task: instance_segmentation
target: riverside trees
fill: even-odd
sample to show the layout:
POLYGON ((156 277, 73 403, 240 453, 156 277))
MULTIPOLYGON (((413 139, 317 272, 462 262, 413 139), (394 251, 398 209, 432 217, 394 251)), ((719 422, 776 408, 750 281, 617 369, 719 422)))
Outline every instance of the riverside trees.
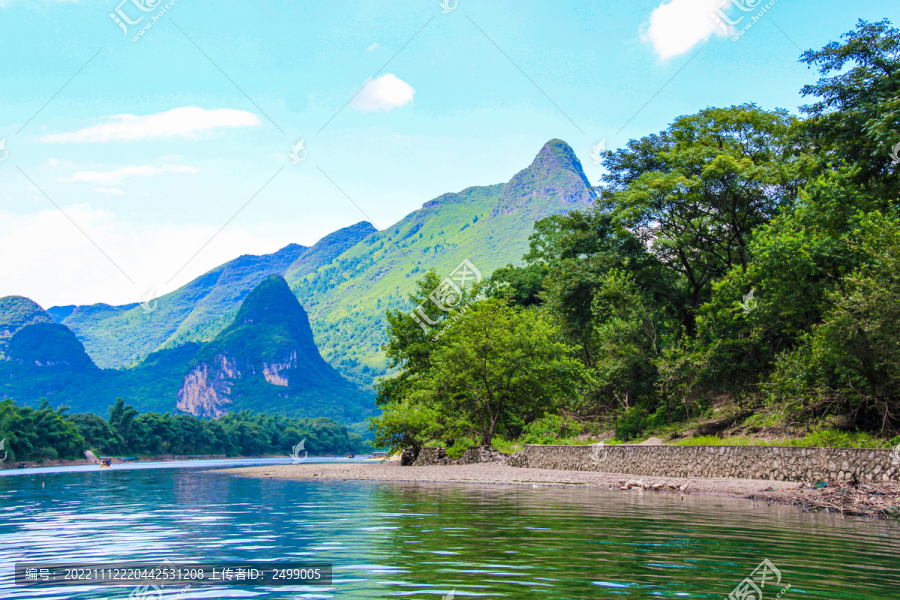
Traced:
MULTIPOLYGON (((900 150, 900 33, 887 22, 859 22, 855 29, 820 50, 804 52, 801 61, 819 70, 821 79, 801 92, 816 99, 796 116, 750 104, 704 110, 676 119, 666 130, 629 142, 624 148, 604 154, 605 175, 593 208, 537 221, 523 265, 497 269, 481 291, 494 302, 446 333, 459 346, 451 349, 416 332, 417 326, 399 313, 392 314, 388 354, 400 375, 379 383, 379 403, 390 411, 401 402, 422 402, 440 410, 434 423, 425 418, 416 425, 420 439, 445 439, 462 422, 474 433, 479 417, 467 402, 477 385, 489 390, 487 371, 503 371, 486 358, 488 351, 512 359, 519 348, 478 335, 477 316, 490 313, 497 323, 543 322, 554 358, 535 352, 535 360, 562 361, 562 356, 577 357, 583 375, 576 386, 508 399, 498 425, 508 435, 546 414, 560 413, 586 421, 601 419, 616 423, 618 437, 624 440, 645 428, 699 415, 716 399, 730 399, 743 407, 766 405, 790 424, 834 417, 860 429, 888 434, 900 431, 900 355, 898 351, 900 213, 898 209, 900 150)), ((536 376, 543 381, 551 373, 577 369, 563 362, 536 376)), ((419 292, 438 283, 435 275, 419 292)))

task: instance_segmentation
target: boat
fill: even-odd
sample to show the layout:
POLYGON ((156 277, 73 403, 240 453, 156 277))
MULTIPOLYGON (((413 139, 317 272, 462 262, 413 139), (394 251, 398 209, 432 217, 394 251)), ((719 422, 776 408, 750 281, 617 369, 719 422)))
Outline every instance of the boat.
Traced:
POLYGON ((354 458, 355 456, 355 454, 350 453, 346 453, 345 456, 345 458, 354 458))
POLYGON ((100 462, 99 466, 101 467, 99 468, 107 468, 111 467, 111 458, 109 457, 101 457, 103 456, 99 457, 100 462))
POLYGON ((19 463, 18 468, 22 469, 27 468, 27 464, 23 462, 21 463, 19 463))

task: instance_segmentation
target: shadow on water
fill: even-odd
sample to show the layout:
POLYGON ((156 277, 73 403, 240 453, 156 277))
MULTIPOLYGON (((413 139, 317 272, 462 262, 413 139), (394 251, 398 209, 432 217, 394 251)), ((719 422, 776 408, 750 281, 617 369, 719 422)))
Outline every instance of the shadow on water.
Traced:
POLYGON ((334 583, 328 587, 292 588, 226 587, 165 587, 163 597, 179 599, 240 597, 269 598, 441 598, 453 590, 455 597, 574 599, 579 598, 724 598, 766 558, 782 572, 781 586, 765 585, 764 598, 774 598, 783 585, 791 584, 783 598, 894 599, 900 586, 900 527, 895 523, 802 512, 798 509, 725 498, 672 494, 486 485, 454 485, 336 481, 289 481, 240 478, 190 468, 37 474, 0 479, 0 598, 127 598, 134 588, 42 588, 40 595, 12 584, 12 564, 17 561, 251 561, 317 561, 334 563, 334 583))

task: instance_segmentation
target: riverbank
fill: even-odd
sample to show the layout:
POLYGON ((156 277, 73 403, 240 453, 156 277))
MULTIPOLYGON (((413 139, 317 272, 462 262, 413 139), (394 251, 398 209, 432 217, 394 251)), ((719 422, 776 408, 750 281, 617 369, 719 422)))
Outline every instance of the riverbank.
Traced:
POLYGON ((481 463, 465 465, 401 466, 395 462, 366 464, 297 464, 223 469, 214 472, 247 477, 273 478, 297 480, 363 480, 376 481, 522 485, 540 487, 579 487, 627 491, 711 495, 795 505, 807 510, 829 510, 846 515, 888 517, 900 515, 900 486, 894 482, 879 484, 860 484, 857 488, 846 484, 835 484, 815 489, 800 483, 753 479, 721 478, 689 478, 638 476, 625 474, 513 467, 502 463, 481 463))

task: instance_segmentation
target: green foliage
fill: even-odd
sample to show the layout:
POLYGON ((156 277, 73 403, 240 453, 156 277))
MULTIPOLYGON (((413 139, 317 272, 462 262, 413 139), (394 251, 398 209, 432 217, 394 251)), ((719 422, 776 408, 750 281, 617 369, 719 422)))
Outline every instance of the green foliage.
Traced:
POLYGON ((616 420, 615 427, 615 439, 621 441, 628 441, 639 436, 647 427, 647 421, 642 410, 638 407, 633 407, 628 409, 616 420))
POLYGON ((61 408, 55 411, 43 400, 37 409, 16 406, 12 400, 0 401, 0 440, 7 439, 3 450, 9 452, 8 460, 73 459, 82 458, 85 447, 85 440, 74 423, 67 419, 67 408, 61 408))
POLYGON ((472 304, 442 333, 432 356, 432 367, 418 380, 410 397, 417 402, 432 407, 447 417, 450 422, 480 440, 481 445, 490 445, 495 432, 535 419, 562 406, 566 398, 575 394, 583 377, 581 366, 561 341, 557 329, 539 312, 509 306, 500 300, 486 299, 472 304))
POLYGON ((65 409, 54 411, 43 401, 37 410, 18 406, 10 400, 0 401, 0 439, 6 438, 11 460, 66 459, 83 458, 84 451, 89 447, 109 455, 194 455, 198 454, 255 455, 288 455, 294 445, 305 440, 305 449, 312 454, 361 452, 372 448, 357 434, 348 432, 346 428, 326 418, 295 419, 277 415, 273 416, 247 411, 227 414, 217 420, 204 420, 188 415, 176 415, 165 413, 139 413, 120 398, 110 409, 107 421, 94 414, 67 414, 65 409))
POLYGON ((831 42, 818 51, 810 50, 803 53, 801 61, 817 69, 822 77, 814 84, 805 86, 800 92, 805 96, 815 96, 818 100, 801 108, 808 118, 804 122, 805 142, 811 145, 819 156, 826 157, 829 164, 853 168, 854 172, 853 183, 878 203, 877 209, 884 211, 900 194, 900 183, 888 158, 891 149, 897 142, 897 112, 900 107, 900 82, 897 75, 900 70, 900 32, 886 20, 874 23, 859 20, 855 29, 843 35, 841 42, 831 42))
MULTIPOLYGON (((415 447, 436 438, 456 440, 464 437, 477 439, 481 445, 490 445, 494 435, 501 432, 518 434, 524 425, 555 410, 574 394, 583 378, 582 368, 561 341, 558 329, 538 310, 511 306, 499 299, 477 299, 466 294, 463 302, 432 330, 424 331, 411 315, 398 312, 388 313, 390 340, 384 350, 401 373, 378 384, 378 400, 386 414, 372 422, 378 440, 390 440, 415 447)), ((424 295, 437 277, 431 272, 420 282, 418 294, 424 295)))
POLYGON ((821 322, 815 325, 797 348, 780 356, 774 376, 771 397, 799 418, 838 414, 852 416, 853 425, 867 429, 885 429, 890 420, 900 414, 900 254, 900 220, 888 220, 873 212, 860 225, 853 252, 865 257, 866 268, 855 270, 842 280, 840 287, 829 292, 826 311, 821 322))
POLYGON ((824 430, 810 433, 802 437, 782 438, 771 440, 738 436, 723 438, 712 436, 697 436, 673 441, 670 445, 687 446, 756 446, 803 447, 860 448, 894 448, 900 441, 900 437, 888 440, 861 432, 850 432, 834 430, 824 430))
POLYGON ((584 432, 584 427, 576 421, 561 416, 557 414, 549 414, 533 421, 525 426, 519 441, 525 444, 538 444, 557 445, 564 444, 571 438, 584 432))
POLYGON ((399 400, 395 402, 384 402, 381 415, 370 419, 370 427, 375 434, 374 443, 376 447, 388 449, 392 452, 397 452, 407 448, 412 448, 417 453, 422 446, 438 437, 440 415, 434 410, 407 400, 399 400))
POLYGON ((468 437, 463 437, 455 439, 453 445, 446 448, 446 453, 449 458, 456 459, 461 457, 469 446, 476 445, 476 442, 472 439, 468 437))

